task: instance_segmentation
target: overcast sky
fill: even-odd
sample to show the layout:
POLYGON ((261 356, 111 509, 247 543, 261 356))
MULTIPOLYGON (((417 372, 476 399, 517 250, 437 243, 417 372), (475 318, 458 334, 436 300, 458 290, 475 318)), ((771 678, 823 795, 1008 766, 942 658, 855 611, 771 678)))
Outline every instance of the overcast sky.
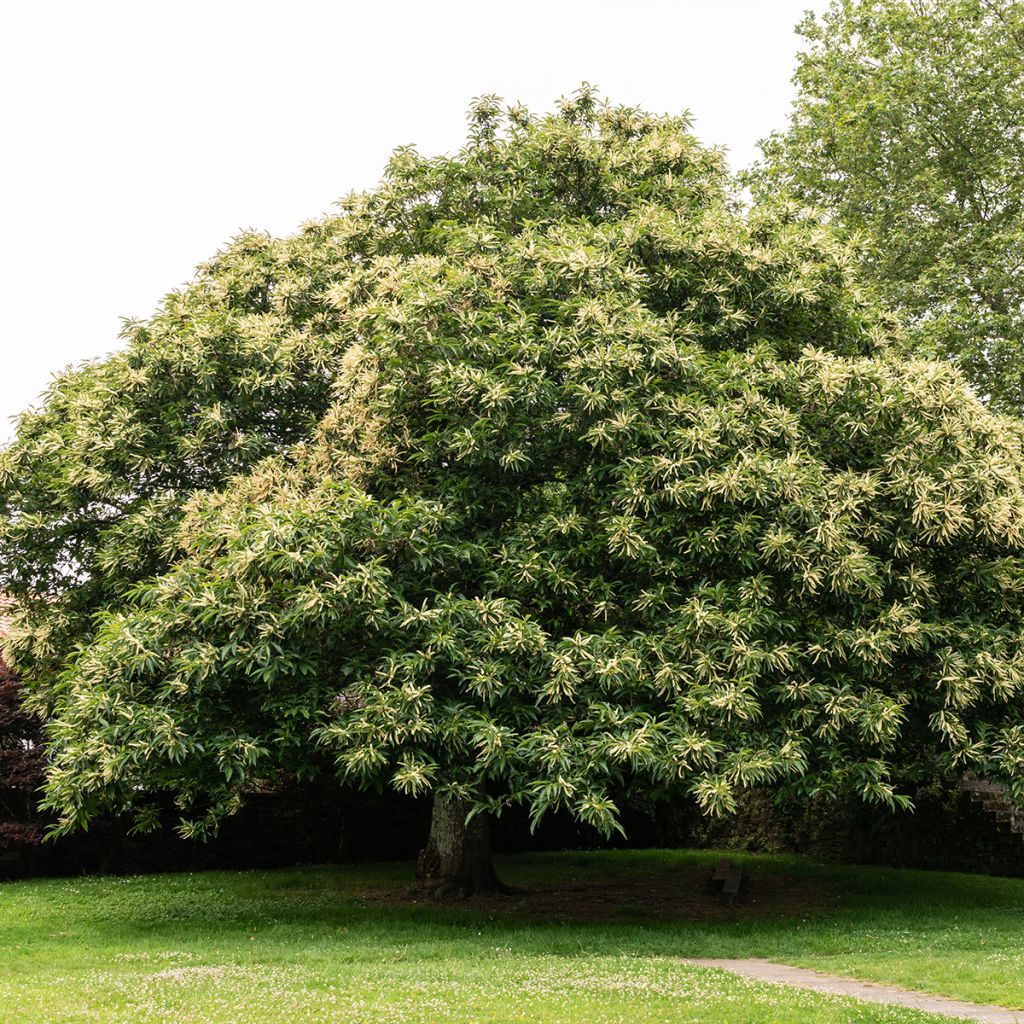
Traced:
POLYGON ((689 109, 703 141, 728 146, 734 168, 753 161, 757 140, 785 123, 792 94, 791 77, 800 41, 792 29, 805 9, 824 10, 826 0, 470 0, 328 2, 236 0, 74 0, 4 4, 0 20, 0 86, 3 90, 0 297, 0 443, 12 436, 11 416, 35 403, 54 371, 116 349, 121 317, 147 317, 166 292, 191 278, 193 269, 244 227, 286 234, 352 189, 373 186, 392 147, 412 143, 428 155, 460 147, 470 97, 491 91, 541 110, 586 79, 612 100, 662 112, 689 109))

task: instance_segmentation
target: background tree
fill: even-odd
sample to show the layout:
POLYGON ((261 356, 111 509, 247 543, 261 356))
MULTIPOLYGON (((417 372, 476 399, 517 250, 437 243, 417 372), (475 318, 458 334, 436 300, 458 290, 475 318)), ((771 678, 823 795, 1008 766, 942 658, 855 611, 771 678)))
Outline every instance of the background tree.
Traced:
MULTIPOLYGON (((953 368, 891 354, 892 326, 857 285, 849 251, 820 223, 782 206, 744 216, 729 191, 720 153, 700 147, 683 119, 600 105, 589 88, 543 118, 486 97, 473 106, 469 144, 452 158, 397 151, 379 188, 282 243, 263 242, 261 303, 288 313, 262 313, 259 358, 270 367, 296 349, 316 353, 313 384, 290 368, 272 383, 293 404, 258 412, 277 392, 232 401, 233 390, 267 373, 209 374, 175 370, 183 409, 147 451, 147 430, 158 433, 164 375, 143 371, 231 296, 252 296, 244 239, 188 292, 188 311, 154 347, 144 326, 121 357, 64 379, 0 462, 2 583, 35 598, 40 618, 24 617, 9 646, 51 716, 47 802, 66 831, 104 809, 133 812, 141 828, 156 823, 159 798, 173 796, 186 834, 204 834, 238 807, 252 781, 311 772, 329 758, 343 778, 434 796, 434 825, 419 868, 422 886, 440 892, 495 888, 483 814, 524 802, 536 818, 559 807, 605 831, 617 827, 616 796, 632 788, 690 792, 708 813, 730 812, 741 789, 764 784, 899 803, 890 768, 909 757, 936 773, 972 766, 1023 790, 1021 603, 1024 496, 1019 428, 986 412, 953 368), (91 447, 109 423, 136 444, 132 461, 91 447), (125 396, 95 383, 132 369, 141 382, 125 396)), ((212 366, 236 366, 233 334, 207 343, 212 366)))
POLYGON ((809 14, 798 28, 809 46, 799 59, 794 81, 798 90, 789 128, 763 142, 764 160, 751 177, 759 196, 785 194, 826 211, 835 222, 865 239, 865 269, 885 297, 909 315, 915 342, 925 350, 953 359, 994 408, 1018 413, 1024 410, 1024 97, 1024 7, 1015 0, 836 0, 820 20, 809 14))
MULTIPOLYGON (((42 842, 43 827, 36 813, 37 794, 43 782, 42 724, 39 718, 23 710, 17 678, 0 656, 0 861, 7 855, 17 855, 20 851, 37 846, 42 842)), ((9 622, 9 605, 0 594, 0 640, 5 635, 9 622)))

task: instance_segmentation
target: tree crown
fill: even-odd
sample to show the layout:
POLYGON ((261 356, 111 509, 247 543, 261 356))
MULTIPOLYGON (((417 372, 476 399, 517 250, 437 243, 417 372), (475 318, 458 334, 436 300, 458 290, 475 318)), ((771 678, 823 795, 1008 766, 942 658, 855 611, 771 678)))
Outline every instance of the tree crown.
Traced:
POLYGON ((1020 549, 1024 528, 1020 438, 1015 426, 986 412, 951 367, 892 355, 894 326, 857 282, 850 251, 816 220, 784 206, 744 213, 728 188, 720 154, 695 142, 684 119, 601 105, 589 88, 541 118, 485 97, 471 110, 469 144, 459 155, 430 159, 398 150, 380 187, 282 242, 249 234, 204 268, 195 284, 133 333, 126 353, 59 380, 42 411, 27 417, 0 470, 2 582, 36 605, 9 645, 51 715, 48 801, 67 829, 106 806, 134 810, 142 827, 155 821, 154 796, 173 793, 190 834, 211 829, 254 781, 334 764, 343 777, 415 793, 437 791, 494 810, 521 800, 538 816, 558 806, 605 830, 616 826, 616 795, 633 786, 688 789, 709 813, 729 811, 740 787, 770 782, 893 802, 892 764, 972 765, 1021 783, 1020 549), (193 356, 174 361, 178 336, 193 356), (91 445, 93 434, 128 440, 91 445))

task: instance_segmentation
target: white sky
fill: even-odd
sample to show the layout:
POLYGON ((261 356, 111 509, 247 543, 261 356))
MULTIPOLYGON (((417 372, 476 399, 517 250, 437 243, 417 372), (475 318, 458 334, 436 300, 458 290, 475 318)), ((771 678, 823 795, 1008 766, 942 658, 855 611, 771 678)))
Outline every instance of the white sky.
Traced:
POLYGON ((612 100, 658 111, 691 110, 703 141, 728 146, 734 168, 753 161, 757 140, 786 123, 798 40, 792 29, 805 9, 823 11, 826 0, 433 0, 349 3, 344 0, 163 0, 8 2, 0 4, 0 87, 3 97, 0 205, 0 443, 11 438, 11 416, 35 403, 54 371, 116 349, 121 316, 148 316, 166 292, 191 278, 193 268, 244 227, 286 234, 352 189, 372 186, 396 145, 412 143, 428 154, 456 149, 462 144, 465 111, 471 97, 490 91, 542 110, 587 79, 612 100))

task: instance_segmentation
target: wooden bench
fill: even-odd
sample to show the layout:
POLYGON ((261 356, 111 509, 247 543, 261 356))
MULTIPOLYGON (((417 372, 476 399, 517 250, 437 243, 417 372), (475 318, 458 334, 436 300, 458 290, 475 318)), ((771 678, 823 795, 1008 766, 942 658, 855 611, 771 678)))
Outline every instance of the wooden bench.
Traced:
POLYGON ((718 863, 709 877, 709 884, 726 902, 732 902, 736 896, 745 890, 747 882, 747 874, 743 869, 736 866, 730 859, 722 858, 718 863))

